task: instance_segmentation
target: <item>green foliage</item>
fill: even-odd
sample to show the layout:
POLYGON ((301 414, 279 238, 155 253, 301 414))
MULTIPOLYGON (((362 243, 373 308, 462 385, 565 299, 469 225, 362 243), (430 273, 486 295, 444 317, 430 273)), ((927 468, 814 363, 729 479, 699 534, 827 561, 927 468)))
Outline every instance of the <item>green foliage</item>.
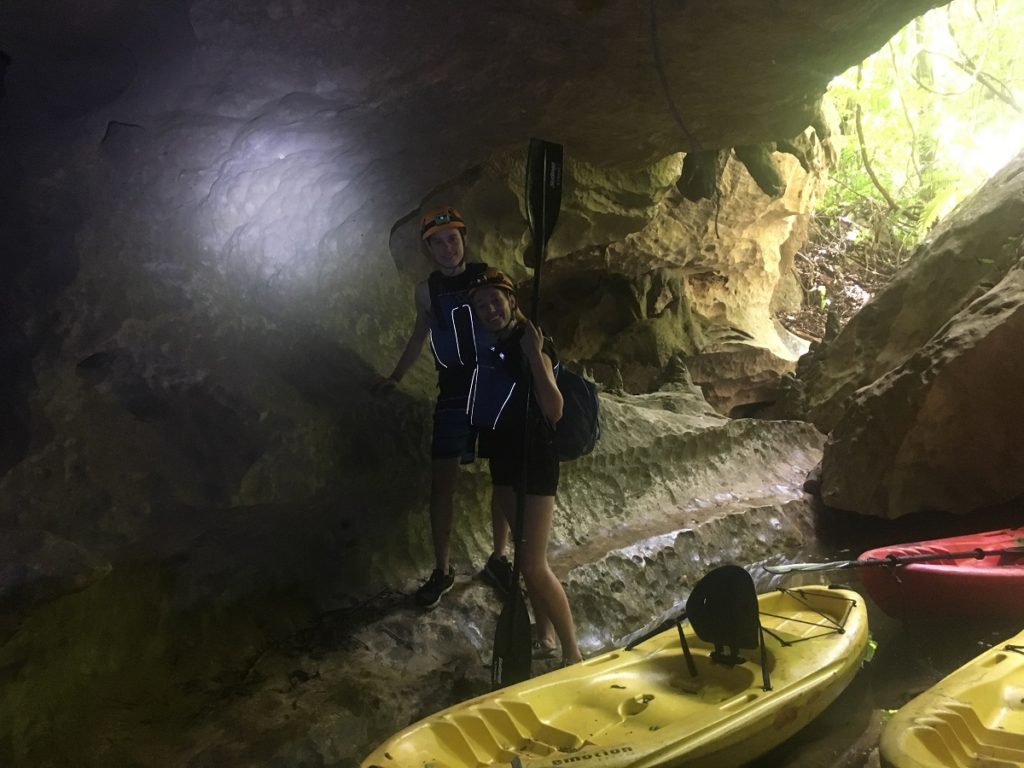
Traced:
POLYGON ((887 242, 897 262, 941 219, 1024 146, 1024 59, 1020 56, 1024 19, 1024 0, 956 0, 915 20, 872 57, 835 79, 828 91, 840 114, 841 135, 835 137, 838 162, 818 211, 825 217, 854 223, 855 236, 887 242))

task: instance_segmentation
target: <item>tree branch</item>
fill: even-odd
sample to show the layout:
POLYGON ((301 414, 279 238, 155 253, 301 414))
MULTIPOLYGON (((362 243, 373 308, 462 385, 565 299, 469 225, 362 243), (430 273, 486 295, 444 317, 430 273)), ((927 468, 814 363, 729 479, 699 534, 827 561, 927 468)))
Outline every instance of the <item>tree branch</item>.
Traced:
POLYGON ((924 184, 922 173, 918 160, 917 153, 918 141, 917 134, 906 104, 900 84, 899 71, 895 49, 890 40, 888 47, 892 61, 894 76, 894 81, 902 112, 906 123, 911 134, 912 141, 911 148, 911 161, 920 185, 924 184))
MULTIPOLYGON (((874 185, 885 200, 891 210, 897 210, 899 207, 892 198, 877 176, 871 164, 866 145, 862 123, 862 109, 859 100, 855 108, 855 125, 858 138, 861 156, 866 172, 874 185)), ((862 66, 858 66, 857 87, 859 92, 862 77, 862 66)))
MULTIPOLYGON (((940 52, 925 49, 922 52, 932 56, 936 56, 945 59, 972 76, 974 80, 991 92, 995 97, 1006 104, 1012 109, 1019 114, 1024 111, 1016 102, 1009 87, 999 79, 979 69, 970 61, 961 61, 940 52)), ((938 94, 942 95, 957 95, 955 94, 938 94)))
POLYGON ((962 95, 970 90, 970 85, 968 88, 958 91, 940 91, 922 82, 914 72, 910 74, 916 85, 922 89, 934 95, 945 97, 949 97, 962 95))

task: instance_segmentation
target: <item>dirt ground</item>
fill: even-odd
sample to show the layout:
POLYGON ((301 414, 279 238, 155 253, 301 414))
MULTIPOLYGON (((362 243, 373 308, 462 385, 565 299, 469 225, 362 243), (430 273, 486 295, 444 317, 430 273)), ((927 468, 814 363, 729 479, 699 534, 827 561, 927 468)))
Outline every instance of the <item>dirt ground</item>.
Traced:
POLYGON ((817 215, 812 220, 809 241, 795 256, 795 268, 804 290, 805 302, 799 310, 780 313, 778 319, 794 334, 812 341, 832 339, 854 315, 885 285, 905 262, 905 256, 897 248, 873 237, 850 218, 845 216, 829 217, 817 215))

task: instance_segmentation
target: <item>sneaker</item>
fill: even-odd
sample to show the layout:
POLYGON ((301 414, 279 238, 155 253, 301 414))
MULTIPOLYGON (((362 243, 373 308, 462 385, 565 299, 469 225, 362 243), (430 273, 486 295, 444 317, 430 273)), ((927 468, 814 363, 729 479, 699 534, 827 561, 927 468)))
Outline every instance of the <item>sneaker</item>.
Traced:
POLYGON ((442 596, 452 589, 454 582, 454 571, 450 568, 448 573, 444 574, 440 569, 434 569, 428 580, 419 588, 415 594, 416 603, 422 608, 432 608, 438 604, 442 596))
POLYGON ((481 578, 499 592, 503 596, 507 596, 512 590, 512 566, 505 555, 496 556, 492 553, 480 574, 481 578))

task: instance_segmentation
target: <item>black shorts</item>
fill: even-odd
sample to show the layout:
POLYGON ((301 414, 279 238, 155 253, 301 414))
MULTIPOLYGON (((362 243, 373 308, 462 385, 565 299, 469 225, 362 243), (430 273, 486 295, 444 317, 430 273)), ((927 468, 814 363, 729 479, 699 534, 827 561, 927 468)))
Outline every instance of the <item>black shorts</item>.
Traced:
MULTIPOLYGON (((559 463, 556 457, 549 455, 538 455, 534 453, 528 457, 526 495, 556 496, 559 481, 559 463)), ((518 456, 514 458, 506 457, 492 457, 489 461, 492 484, 496 486, 511 486, 518 489, 522 482, 522 459, 518 456)))

